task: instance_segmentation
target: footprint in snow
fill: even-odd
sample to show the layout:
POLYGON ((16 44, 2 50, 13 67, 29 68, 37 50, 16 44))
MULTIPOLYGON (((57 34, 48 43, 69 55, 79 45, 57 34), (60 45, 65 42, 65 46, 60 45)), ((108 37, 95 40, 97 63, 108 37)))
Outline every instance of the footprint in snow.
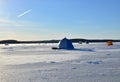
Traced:
POLYGON ((103 61, 87 61, 88 64, 99 64, 103 61))
POLYGON ((57 63, 55 61, 51 61, 50 63, 57 63))
POLYGON ((109 56, 110 55, 112 54, 105 54, 109 56))
POLYGON ((74 69, 78 69, 75 67, 71 68, 74 69))

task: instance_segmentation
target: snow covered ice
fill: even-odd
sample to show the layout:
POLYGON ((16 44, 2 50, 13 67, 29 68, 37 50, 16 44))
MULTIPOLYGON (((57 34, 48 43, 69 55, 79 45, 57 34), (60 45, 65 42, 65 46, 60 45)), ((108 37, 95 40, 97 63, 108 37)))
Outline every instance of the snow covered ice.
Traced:
POLYGON ((119 43, 114 43, 114 45, 112 46, 106 46, 106 44, 104 43, 100 43, 80 44, 73 44, 75 48, 74 50, 54 50, 50 49, 54 46, 57 46, 57 44, 11 44, 8 46, 0 45, 0 82, 120 82, 120 43, 118 42, 119 43))

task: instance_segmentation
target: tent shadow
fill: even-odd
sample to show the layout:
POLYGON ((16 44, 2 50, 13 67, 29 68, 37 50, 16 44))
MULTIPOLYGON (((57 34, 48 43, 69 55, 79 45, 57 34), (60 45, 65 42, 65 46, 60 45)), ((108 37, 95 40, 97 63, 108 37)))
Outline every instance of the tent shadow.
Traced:
POLYGON ((94 50, 92 49, 86 48, 82 48, 78 49, 76 48, 72 50, 79 51, 85 51, 94 52, 94 50))
POLYGON ((90 52, 94 52, 94 50, 93 49, 83 48, 77 49, 79 48, 69 49, 61 49, 57 48, 57 50, 62 50, 75 51, 83 51, 87 52, 85 51, 90 52))
POLYGON ((94 52, 94 49, 84 48, 79 48, 81 49, 76 48, 72 49, 61 49, 56 47, 52 47, 53 50, 63 50, 76 51, 85 51, 94 52))

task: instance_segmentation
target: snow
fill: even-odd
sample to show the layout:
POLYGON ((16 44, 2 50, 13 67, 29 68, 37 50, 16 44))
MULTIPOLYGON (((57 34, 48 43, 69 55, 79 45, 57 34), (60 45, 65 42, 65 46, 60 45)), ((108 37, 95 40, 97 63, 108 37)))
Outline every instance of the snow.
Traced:
POLYGON ((107 44, 103 43, 77 44, 75 43, 73 44, 75 48, 74 50, 62 50, 64 49, 58 50, 54 50, 50 49, 53 47, 57 47, 57 44, 11 44, 7 46, 3 45, 0 45, 0 82, 120 82, 120 43, 118 42, 111 46, 107 46, 105 45, 107 44))

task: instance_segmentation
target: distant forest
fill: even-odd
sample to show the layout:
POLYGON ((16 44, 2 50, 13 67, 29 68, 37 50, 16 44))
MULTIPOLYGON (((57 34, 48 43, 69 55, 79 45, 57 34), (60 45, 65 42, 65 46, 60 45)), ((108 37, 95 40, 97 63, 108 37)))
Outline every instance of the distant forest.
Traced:
MULTIPOLYGON (((17 44, 30 43, 57 43, 61 40, 50 40, 36 41, 24 41, 10 40, 2 40, 1 42, 0 40, 0 44, 17 44)), ((108 39, 101 39, 103 40, 99 39, 101 40, 97 39, 70 39, 73 43, 86 42, 86 41, 91 42, 105 42, 110 40, 111 41, 116 42, 120 42, 120 40, 116 40, 108 39)))

